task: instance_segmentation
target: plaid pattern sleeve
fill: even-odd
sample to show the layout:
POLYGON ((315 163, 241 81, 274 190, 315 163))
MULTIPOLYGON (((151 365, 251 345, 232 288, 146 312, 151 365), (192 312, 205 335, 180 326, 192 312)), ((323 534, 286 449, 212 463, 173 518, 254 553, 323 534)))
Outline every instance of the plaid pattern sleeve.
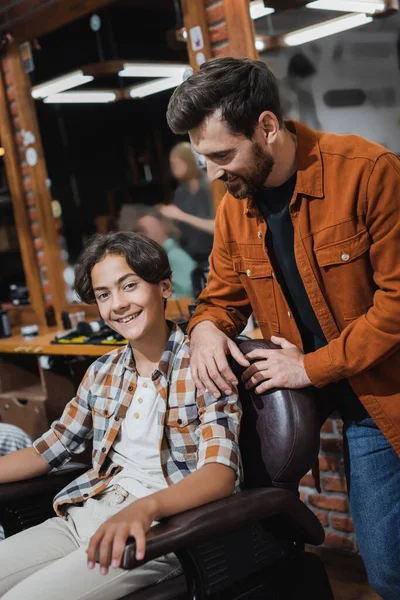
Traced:
POLYGON ((78 389, 77 394, 66 406, 60 419, 52 424, 51 428, 42 436, 35 441, 33 445, 37 451, 48 463, 53 468, 57 468, 62 466, 71 459, 71 454, 79 450, 82 451, 82 445, 84 445, 86 440, 92 433, 92 416, 90 404, 91 396, 90 388, 93 382, 96 370, 97 361, 90 366, 83 379, 78 389))
POLYGON ((232 395, 222 395, 219 399, 215 399, 209 392, 197 395, 197 403, 200 421, 197 432, 199 437, 197 469, 209 463, 217 463, 225 465, 233 469, 236 474, 236 487, 237 491, 242 480, 242 471, 239 447, 239 434, 242 411, 239 401, 236 389, 232 395))

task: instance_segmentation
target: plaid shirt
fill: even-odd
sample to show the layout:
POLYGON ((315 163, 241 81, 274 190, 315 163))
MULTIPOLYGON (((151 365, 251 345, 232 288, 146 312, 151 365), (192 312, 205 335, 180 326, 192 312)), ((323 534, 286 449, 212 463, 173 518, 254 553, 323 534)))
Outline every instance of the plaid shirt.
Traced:
MULTIPOLYGON (((172 327, 168 342, 157 369, 152 372, 152 379, 162 400, 158 415, 160 460, 166 482, 171 485, 208 463, 219 463, 232 468, 236 473, 236 489, 238 489, 242 474, 238 442, 241 413, 237 395, 223 396, 217 400, 210 393, 201 394, 197 391, 190 372, 188 339, 176 325, 169 323, 172 327)), ((103 491, 120 468, 112 462, 108 456, 136 390, 137 376, 131 346, 129 344, 98 358, 89 368, 74 398, 67 405, 62 415, 43 436, 34 442, 35 448, 53 468, 60 467, 72 458, 74 452, 81 451, 88 439, 93 437, 92 468, 57 494, 54 500, 54 509, 59 516, 65 515, 68 505, 81 502, 103 491)))

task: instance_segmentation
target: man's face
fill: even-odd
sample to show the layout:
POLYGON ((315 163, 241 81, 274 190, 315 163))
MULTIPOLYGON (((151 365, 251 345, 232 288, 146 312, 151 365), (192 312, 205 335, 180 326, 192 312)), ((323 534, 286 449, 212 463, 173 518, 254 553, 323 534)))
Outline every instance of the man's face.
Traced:
POLYGON ((193 148, 205 157, 208 175, 211 180, 219 179, 224 182, 229 193, 236 198, 243 199, 255 194, 265 185, 274 165, 274 159, 271 152, 257 130, 251 140, 241 134, 232 134, 226 125, 221 119, 217 112, 209 117, 198 127, 189 132, 193 148))

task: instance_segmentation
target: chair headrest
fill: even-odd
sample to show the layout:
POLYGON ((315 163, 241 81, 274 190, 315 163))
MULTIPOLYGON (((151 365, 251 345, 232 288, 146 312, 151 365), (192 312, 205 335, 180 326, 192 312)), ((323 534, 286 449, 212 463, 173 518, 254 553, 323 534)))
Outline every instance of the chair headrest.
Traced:
MULTIPOLYGON (((247 390, 240 383, 239 393, 243 410, 240 439, 240 445, 244 469, 246 488, 254 487, 273 486, 297 489, 301 478, 314 466, 318 458, 320 434, 319 418, 312 388, 305 388, 300 390, 276 389, 260 394, 247 390)), ((277 349, 281 348, 268 340, 239 340, 236 341, 242 353, 246 354, 257 348, 277 349)), ((235 362, 234 369, 239 381, 244 369, 235 362)))

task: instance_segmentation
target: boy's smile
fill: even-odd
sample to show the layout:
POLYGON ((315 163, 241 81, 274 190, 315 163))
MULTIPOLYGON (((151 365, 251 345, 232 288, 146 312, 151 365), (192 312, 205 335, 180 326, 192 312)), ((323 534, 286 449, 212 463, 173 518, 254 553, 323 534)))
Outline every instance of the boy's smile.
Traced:
POLYGON ((171 295, 171 285, 170 280, 165 280, 157 284, 148 283, 133 271, 123 256, 109 254, 93 267, 91 274, 92 284, 100 314, 106 323, 113 329, 130 341, 143 341, 153 335, 165 326, 164 305, 164 300, 171 295))

